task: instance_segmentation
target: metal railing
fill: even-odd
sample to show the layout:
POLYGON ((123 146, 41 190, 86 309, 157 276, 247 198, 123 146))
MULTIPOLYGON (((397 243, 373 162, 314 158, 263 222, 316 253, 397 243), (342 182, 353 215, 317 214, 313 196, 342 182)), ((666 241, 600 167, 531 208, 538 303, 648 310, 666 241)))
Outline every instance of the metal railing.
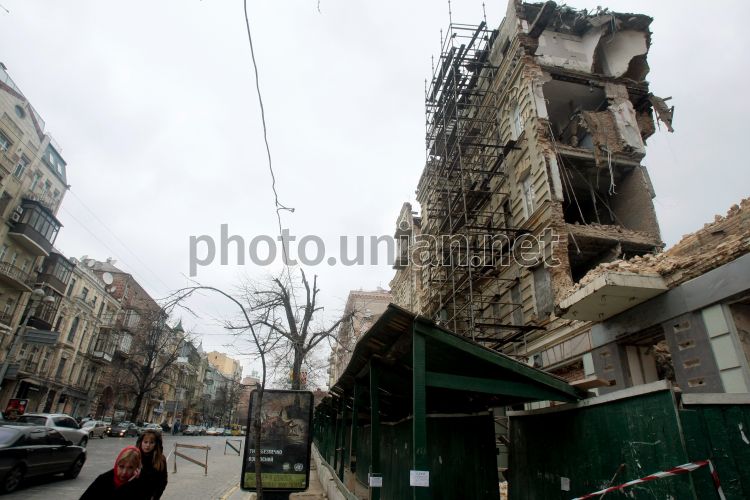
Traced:
POLYGON ((30 287, 33 285, 32 274, 6 262, 0 262, 0 273, 26 285, 30 287))

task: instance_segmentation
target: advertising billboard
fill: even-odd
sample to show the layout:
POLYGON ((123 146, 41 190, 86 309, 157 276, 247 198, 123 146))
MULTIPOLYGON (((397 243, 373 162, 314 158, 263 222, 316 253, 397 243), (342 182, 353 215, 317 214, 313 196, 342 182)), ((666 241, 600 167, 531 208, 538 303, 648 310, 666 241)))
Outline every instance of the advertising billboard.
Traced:
POLYGON ((28 399, 20 399, 14 398, 10 399, 5 410, 4 415, 7 420, 14 420, 25 413, 28 403, 28 399))
MULTIPOLYGON (((309 391, 275 390, 264 390, 260 409, 260 468, 263 490, 300 491, 307 490, 309 483, 309 471, 312 431, 311 427, 313 406, 313 394, 309 391)), ((256 490, 255 416, 257 407, 258 390, 251 392, 248 416, 247 431, 241 481, 242 488, 248 490, 256 490)))

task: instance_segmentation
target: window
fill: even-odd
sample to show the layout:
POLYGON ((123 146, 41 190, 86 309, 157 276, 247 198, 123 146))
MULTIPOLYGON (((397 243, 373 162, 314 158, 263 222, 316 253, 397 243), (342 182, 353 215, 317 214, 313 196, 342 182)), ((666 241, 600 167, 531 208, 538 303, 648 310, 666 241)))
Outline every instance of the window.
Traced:
POLYGON ((2 132, 0 132, 0 151, 8 151, 9 148, 11 144, 11 142, 6 135, 2 132))
POLYGON ((128 334, 123 334, 120 344, 120 349, 125 353, 129 353, 132 343, 132 336, 128 334))
POLYGON ((529 218, 533 214, 534 208, 534 190, 531 175, 527 175, 522 181, 522 194, 524 201, 524 210, 525 218, 529 218))
MULTIPOLYGON (((28 433, 24 444, 27 446, 43 446, 47 445, 47 433, 46 429, 36 429, 28 433)), ((23 421, 40 425, 38 422, 34 422, 27 418, 23 421)), ((45 422, 41 424, 43 426, 46 422, 46 418, 45 422)), ((19 417, 19 421, 21 420, 19 417)))
POLYGON ((30 268, 31 262, 29 259, 25 259, 22 266, 21 265, 21 270, 25 272, 30 268))
POLYGON ((3 244, 1 248, 0 246, 0 262, 4 261, 6 255, 7 255, 9 248, 10 247, 6 244, 3 244))
POLYGON ((73 320, 71 324, 71 325, 67 339, 68 342, 73 342, 76 333, 79 325, 80 319, 77 315, 73 320))
POLYGON ((42 357, 41 368, 40 370, 42 374, 46 373, 47 367, 48 369, 49 359, 49 350, 45 349, 42 357))
POLYGON ((22 156, 16 165, 13 174, 17 179, 21 179, 27 168, 30 162, 25 156, 22 156))
POLYGON ((535 303, 537 314, 540 318, 547 317, 552 313, 554 306, 554 301, 550 281, 550 276, 548 271, 544 266, 540 266, 533 269, 534 289, 536 304, 535 303))
POLYGON ((137 327, 138 324, 140 320, 140 316, 137 312, 133 310, 129 310, 127 313, 126 318, 126 322, 125 322, 127 327, 133 328, 137 327))
POLYGON ((18 256, 18 255, 17 251, 14 251, 12 255, 9 263, 11 266, 15 266, 18 256))
POLYGON ((10 297, 8 297, 4 305, 3 314, 6 315, 11 316, 13 312, 15 304, 14 298, 10 297))
POLYGON ((56 379, 61 379, 63 374, 67 359, 63 357, 61 357, 60 361, 57 368, 55 376, 56 379))
POLYGON ((103 300, 100 304, 99 309, 97 316, 98 319, 101 319, 103 312, 105 304, 103 300))
POLYGON ((58 431, 54 429, 50 429, 46 429, 48 442, 51 445, 63 445, 67 444, 66 438, 58 431))
POLYGON ((0 198, 0 217, 4 216, 7 209, 7 208, 12 200, 12 196, 7 193, 8 192, 3 192, 1 197, 0 198))
POLYGON ((510 123, 511 131, 511 135, 513 140, 517 140, 520 136, 523 130, 523 123, 522 119, 520 105, 516 100, 511 103, 511 111, 512 113, 510 123))
POLYGON ((34 173, 32 183, 30 187, 30 191, 34 191, 35 190, 37 185, 41 179, 41 175, 38 173, 34 173))
POLYGON ((68 417, 54 417, 53 422, 56 427, 78 429, 78 425, 72 418, 68 417))
POLYGON ((82 292, 81 290, 80 298, 85 301, 86 300, 88 296, 89 290, 87 287, 83 287, 82 292))
POLYGON ((64 179, 65 175, 65 170, 66 164, 60 155, 56 152, 54 148, 50 145, 44 155, 43 159, 54 172, 58 175, 64 179))
POLYGON ((70 283, 68 289, 66 293, 66 297, 70 298, 74 287, 76 283, 76 280, 77 279, 73 278, 70 283))

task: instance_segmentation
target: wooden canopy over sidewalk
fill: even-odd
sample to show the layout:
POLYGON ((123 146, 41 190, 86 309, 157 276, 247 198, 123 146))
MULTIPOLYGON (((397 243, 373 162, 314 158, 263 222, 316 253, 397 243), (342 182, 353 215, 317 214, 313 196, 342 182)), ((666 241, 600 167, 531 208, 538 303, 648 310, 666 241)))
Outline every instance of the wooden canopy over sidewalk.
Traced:
MULTIPOLYGON (((343 479, 344 463, 357 453, 355 440, 350 438, 351 450, 345 447, 344 431, 370 424, 370 453, 371 473, 380 472, 380 422, 396 422, 412 417, 412 470, 428 470, 426 420, 427 414, 468 414, 485 411, 491 408, 545 400, 571 402, 584 398, 585 393, 559 378, 489 349, 440 327, 433 322, 390 304, 381 317, 358 342, 346 370, 330 391, 331 396, 323 400, 316 410, 332 419, 335 429, 331 429, 334 449, 341 452, 335 455, 334 466, 343 479)), ((414 498, 429 498, 429 488, 414 488, 414 498)), ((379 498, 379 490, 373 488, 371 498, 379 498)), ((326 432, 322 427, 317 432, 326 432)))

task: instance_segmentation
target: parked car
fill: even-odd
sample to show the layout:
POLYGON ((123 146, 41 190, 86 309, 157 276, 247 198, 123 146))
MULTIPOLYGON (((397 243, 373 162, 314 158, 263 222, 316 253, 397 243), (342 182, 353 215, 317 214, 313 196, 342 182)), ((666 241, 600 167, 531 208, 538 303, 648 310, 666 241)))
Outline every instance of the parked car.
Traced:
POLYGON ((82 424, 81 430, 88 431, 89 438, 93 438, 98 437, 103 439, 108 426, 101 421, 95 420, 89 420, 82 424))
POLYGON ((85 448, 73 444, 55 429, 40 426, 3 424, 0 428, 0 491, 7 493, 14 491, 25 478, 42 475, 62 473, 69 479, 77 477, 86 460, 86 452, 85 448))
POLYGON ((199 431, 198 426, 192 425, 190 425, 182 431, 182 434, 186 436, 192 436, 199 435, 199 431))
POLYGON ((224 431, 224 427, 211 427, 213 428, 209 428, 206 432, 206 435, 213 436, 219 436, 223 435, 224 431))
POLYGON ((76 421, 68 415, 62 414, 32 413, 27 413, 18 417, 15 422, 20 423, 25 423, 52 428, 58 431, 67 439, 76 445, 86 448, 89 437, 88 431, 82 430, 76 421))
POLYGON ((147 430, 156 432, 158 435, 162 434, 162 429, 160 425, 158 424, 153 423, 149 423, 142 426, 139 430, 139 434, 143 434, 143 432, 147 430))
POLYGON ((125 437, 129 436, 138 437, 139 435, 139 430, 137 426, 133 423, 125 421, 110 427, 108 433, 109 436, 114 437, 125 437))

